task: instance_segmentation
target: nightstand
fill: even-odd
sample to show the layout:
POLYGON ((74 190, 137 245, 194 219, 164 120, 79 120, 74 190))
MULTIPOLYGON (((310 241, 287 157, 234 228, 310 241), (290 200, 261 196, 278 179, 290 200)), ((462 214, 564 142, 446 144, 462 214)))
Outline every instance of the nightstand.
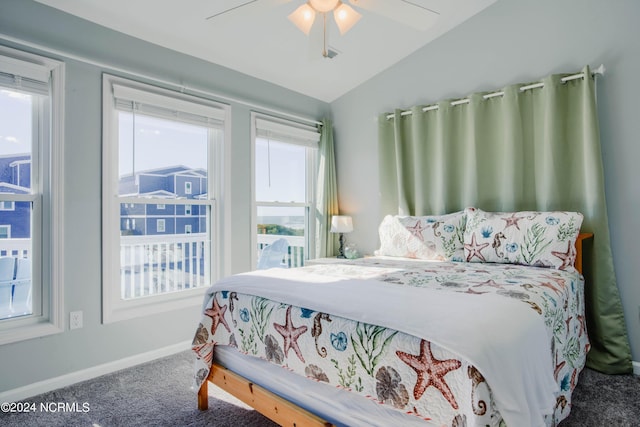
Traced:
POLYGON ((334 256, 335 257, 327 257, 323 258, 309 259, 305 261, 305 266, 311 265, 328 264, 336 264, 343 263, 349 261, 349 259, 344 258, 338 258, 334 256))

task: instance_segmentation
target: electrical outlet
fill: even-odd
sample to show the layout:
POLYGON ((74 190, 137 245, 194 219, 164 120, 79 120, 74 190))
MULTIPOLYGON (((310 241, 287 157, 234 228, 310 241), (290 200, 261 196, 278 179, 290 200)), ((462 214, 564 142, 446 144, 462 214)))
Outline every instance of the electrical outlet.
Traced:
POLYGON ((81 311, 73 311, 75 312, 70 312, 70 329, 78 329, 83 327, 83 312, 81 311))

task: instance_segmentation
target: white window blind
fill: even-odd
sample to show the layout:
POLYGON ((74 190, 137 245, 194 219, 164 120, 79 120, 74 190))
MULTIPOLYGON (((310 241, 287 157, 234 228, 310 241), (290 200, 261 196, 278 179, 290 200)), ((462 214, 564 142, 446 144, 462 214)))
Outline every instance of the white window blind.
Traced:
POLYGON ((284 142, 292 143, 306 146, 316 148, 320 138, 320 134, 318 130, 310 126, 286 124, 280 122, 259 117, 256 117, 256 136, 261 138, 277 140, 284 142))
POLYGON ((11 89, 44 95, 49 95, 49 90, 50 70, 47 66, 14 58, 9 56, 0 56, 0 85, 11 89))
POLYGON ((181 121, 190 124, 212 126, 222 128, 224 124, 225 112, 222 108, 211 105, 205 100, 196 103, 191 96, 189 101, 178 98, 179 94, 172 92, 170 96, 163 95, 158 87, 154 93, 148 90, 141 90, 117 83, 113 83, 112 87, 115 104, 115 108, 122 111, 133 111, 158 117, 181 121))

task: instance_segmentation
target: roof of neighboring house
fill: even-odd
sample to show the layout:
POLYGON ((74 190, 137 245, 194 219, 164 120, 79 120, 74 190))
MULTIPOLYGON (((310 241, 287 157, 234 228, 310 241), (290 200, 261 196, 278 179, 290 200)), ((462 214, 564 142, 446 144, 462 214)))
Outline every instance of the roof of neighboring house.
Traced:
POLYGON ((164 198, 177 198, 177 197, 175 193, 164 190, 155 190, 155 191, 144 193, 139 194, 138 196, 141 197, 145 197, 164 198))
MULTIPOLYGON (((190 175, 197 176, 206 177, 207 173, 206 170, 198 168, 189 168, 183 165, 174 166, 159 168, 136 171, 134 175, 146 175, 163 176, 178 175, 176 174, 185 175, 190 175)), ((128 174, 120 177, 120 180, 130 179, 134 178, 132 174, 128 174)))
POLYGON ((32 191, 31 190, 30 188, 2 182, 0 182, 0 191, 1 193, 24 194, 28 194, 32 191))

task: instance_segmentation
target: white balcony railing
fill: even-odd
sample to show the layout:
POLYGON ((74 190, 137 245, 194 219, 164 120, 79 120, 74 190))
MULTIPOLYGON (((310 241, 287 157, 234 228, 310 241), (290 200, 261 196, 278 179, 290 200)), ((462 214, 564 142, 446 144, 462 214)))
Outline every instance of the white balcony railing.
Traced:
MULTIPOLYGON (((210 244, 204 232, 184 235, 121 236, 120 254, 121 268, 121 298, 129 299, 211 285, 206 266, 210 261, 210 244)), ((265 246, 280 238, 285 238, 289 244, 289 249, 284 261, 289 268, 304 266, 305 253, 304 252, 305 240, 303 236, 287 236, 268 234, 257 234, 258 257, 265 246)), ((0 256, 12 256, 18 258, 31 258, 31 239, 0 239, 0 256)))
POLYGON ((129 299, 172 292, 211 285, 207 266, 210 262, 210 243, 205 233, 198 234, 171 235, 121 236, 120 253, 121 295, 122 299, 129 299))

